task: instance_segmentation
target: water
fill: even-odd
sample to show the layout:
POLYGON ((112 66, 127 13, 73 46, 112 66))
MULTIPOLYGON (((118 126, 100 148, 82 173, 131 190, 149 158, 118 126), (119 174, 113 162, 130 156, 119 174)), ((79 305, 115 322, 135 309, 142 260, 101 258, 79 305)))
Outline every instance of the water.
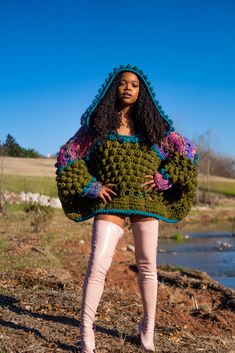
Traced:
POLYGON ((206 233, 188 233, 189 238, 182 241, 177 241, 170 239, 159 239, 159 250, 163 249, 167 252, 162 253, 158 250, 158 257, 157 262, 159 265, 164 264, 168 264, 178 266, 182 266, 207 272, 212 278, 220 282, 223 285, 235 289, 235 236, 233 236, 228 232, 210 232, 206 233))

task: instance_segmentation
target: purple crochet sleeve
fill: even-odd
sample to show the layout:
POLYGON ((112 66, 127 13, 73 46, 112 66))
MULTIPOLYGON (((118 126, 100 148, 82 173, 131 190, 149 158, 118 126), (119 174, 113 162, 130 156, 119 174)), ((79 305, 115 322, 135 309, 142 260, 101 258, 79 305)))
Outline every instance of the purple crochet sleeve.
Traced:
POLYGON ((100 191, 102 184, 95 179, 97 178, 92 178, 92 179, 87 185, 84 189, 82 193, 78 196, 82 196, 82 197, 86 196, 90 198, 95 199, 99 197, 99 195, 98 195, 100 191))
POLYGON ((196 149, 193 143, 188 139, 175 132, 171 132, 168 136, 163 139, 160 149, 163 154, 166 158, 169 156, 170 152, 177 152, 182 155, 186 156, 188 158, 193 161, 196 154, 196 149))
MULTIPOLYGON (((196 149, 193 143, 188 139, 175 132, 171 132, 168 136, 164 138, 161 144, 158 148, 163 156, 164 156, 166 160, 166 164, 169 160, 171 152, 176 152, 188 158, 193 162, 196 158, 196 149)), ((173 185, 171 181, 171 176, 166 171, 164 167, 164 161, 163 165, 160 170, 156 171, 153 175, 154 180, 156 189, 162 191, 170 189, 173 185)))
MULTIPOLYGON (((95 177, 91 175, 87 169, 84 159, 88 156, 92 147, 95 142, 95 136, 86 126, 82 126, 74 136, 70 139, 61 147, 57 157, 57 162, 54 166, 57 168, 56 173, 58 175, 58 179, 59 185, 63 185, 65 183, 61 181, 59 176, 64 169, 66 172, 67 167, 74 165, 74 163, 80 163, 80 175, 82 176, 84 172, 84 174, 88 180, 87 184, 83 185, 82 192, 78 193, 78 197, 82 197, 86 196, 93 199, 100 197, 98 195, 100 191, 102 185, 95 177)), ((75 173, 73 167, 70 171, 70 173, 75 173)))
POLYGON ((84 158, 89 154, 90 150, 94 143, 95 139, 95 138, 94 134, 90 132, 86 126, 82 126, 72 138, 70 139, 61 147, 57 157, 57 163, 54 165, 57 167, 57 171, 61 170, 65 167, 69 165, 74 161, 79 159, 84 158))

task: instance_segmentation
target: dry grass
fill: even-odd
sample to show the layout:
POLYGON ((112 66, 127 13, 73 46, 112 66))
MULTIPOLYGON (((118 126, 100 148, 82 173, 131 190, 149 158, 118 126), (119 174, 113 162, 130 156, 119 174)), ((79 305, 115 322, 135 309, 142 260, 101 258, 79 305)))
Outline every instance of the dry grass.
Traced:
MULTIPOLYGON (((231 183, 235 185, 235 179, 226 178, 218 176, 213 176, 212 174, 209 178, 210 182, 220 182, 227 183, 227 182, 231 183)), ((207 180, 207 176, 202 174, 199 174, 198 179, 199 183, 204 182, 208 181, 207 180)))
POLYGON ((5 175, 24 176, 31 176, 50 177, 54 177, 55 175, 55 169, 54 165, 56 161, 55 159, 37 158, 38 159, 32 158, 25 158, 7 157, 3 157, 3 171, 5 175))

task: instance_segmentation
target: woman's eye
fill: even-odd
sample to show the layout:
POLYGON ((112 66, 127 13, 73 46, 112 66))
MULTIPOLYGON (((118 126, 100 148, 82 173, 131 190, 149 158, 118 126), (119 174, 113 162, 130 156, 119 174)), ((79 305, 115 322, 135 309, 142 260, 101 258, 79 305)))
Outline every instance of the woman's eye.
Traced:
MULTIPOLYGON (((121 82, 120 80, 118 84, 119 86, 128 84, 126 81, 122 80, 121 82)), ((133 82, 132 85, 132 87, 137 88, 138 88, 139 84, 137 82, 133 82)))

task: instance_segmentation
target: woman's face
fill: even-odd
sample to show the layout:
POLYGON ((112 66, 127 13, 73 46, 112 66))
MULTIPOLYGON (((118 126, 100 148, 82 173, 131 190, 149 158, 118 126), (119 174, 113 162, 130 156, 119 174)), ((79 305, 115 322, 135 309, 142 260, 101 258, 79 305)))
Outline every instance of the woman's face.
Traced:
POLYGON ((117 98, 122 107, 132 105, 137 101, 139 95, 140 87, 140 82, 138 78, 134 73, 130 72, 124 72, 120 74, 118 82, 117 93, 117 98))

